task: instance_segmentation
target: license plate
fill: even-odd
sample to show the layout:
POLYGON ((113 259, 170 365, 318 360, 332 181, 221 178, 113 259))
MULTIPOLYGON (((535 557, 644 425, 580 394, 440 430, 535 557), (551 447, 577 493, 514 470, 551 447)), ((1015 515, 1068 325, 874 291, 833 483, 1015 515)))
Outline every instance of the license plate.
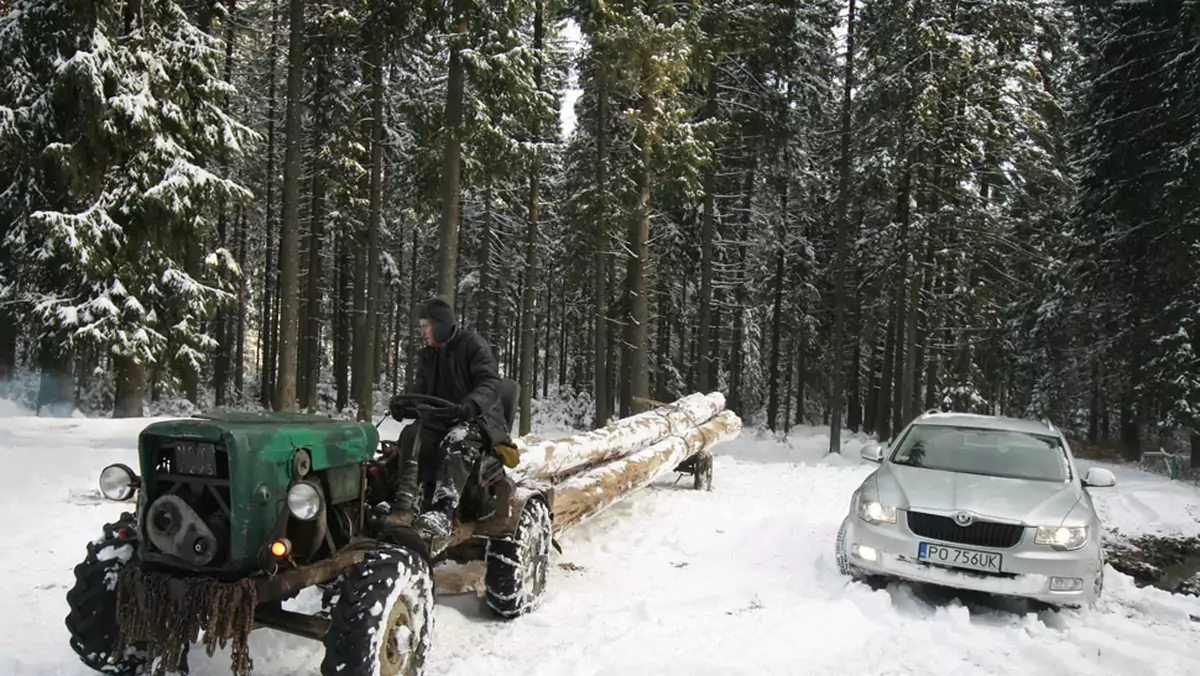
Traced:
POLYGON ((212 477, 217 475, 216 465, 215 448, 212 443, 178 442, 175 447, 174 471, 181 474, 196 476, 212 477))
POLYGON ((921 542, 919 546, 918 559, 935 564, 989 572, 1001 572, 1001 554, 995 553, 983 552, 921 542))

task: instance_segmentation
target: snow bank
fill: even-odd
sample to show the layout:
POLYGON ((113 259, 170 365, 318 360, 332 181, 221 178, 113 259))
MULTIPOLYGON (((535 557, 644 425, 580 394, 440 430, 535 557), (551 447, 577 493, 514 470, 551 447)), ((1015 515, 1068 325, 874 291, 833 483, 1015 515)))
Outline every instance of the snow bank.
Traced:
MULTIPOLYGON (((1057 612, 916 585, 894 584, 877 591, 839 575, 831 552, 853 488, 876 466, 857 460, 861 439, 846 440, 846 455, 823 458, 827 436, 814 428, 795 431, 785 439, 757 438, 751 430, 717 448, 713 492, 696 491, 669 475, 564 535, 550 572, 548 596, 538 612, 511 622, 493 620, 469 583, 461 585, 462 596, 442 596, 436 610, 434 647, 427 662, 428 676, 475 676, 486 672, 529 676, 589 676, 622 673, 664 676, 796 674, 806 676, 836 676, 997 674, 1119 676, 1136 673, 1175 676, 1200 675, 1200 621, 1200 599, 1135 587, 1129 578, 1109 568, 1104 599, 1098 608, 1057 612)), ((25 417, 0 421, 0 459, 9 470, 0 475, 0 525, 9 536, 0 558, 0 593, 13 612, 0 615, 0 674, 19 676, 92 676, 70 649, 63 621, 73 568, 103 524, 130 507, 96 500, 96 477, 105 463, 134 460, 136 434, 149 420, 78 420, 25 417)), ((1122 471, 1117 488, 1092 491, 1114 520, 1180 526, 1197 494, 1185 485, 1122 471), (1135 506, 1149 505, 1149 517, 1135 506)), ((263 629, 250 636, 256 676, 283 676, 317 671, 322 655, 320 644, 263 629)), ((227 676, 228 650, 210 657, 195 649, 189 655, 192 676, 227 676)), ((288 608, 314 611, 316 595, 305 593, 288 608)))
POLYGON ((742 442, 722 445, 713 453, 740 461, 759 463, 788 463, 800 465, 821 465, 854 466, 863 464, 860 454, 862 447, 873 439, 866 435, 845 430, 841 431, 840 453, 829 454, 830 435, 828 426, 821 427, 805 425, 792 428, 786 436, 778 435, 764 429, 751 430, 746 428, 741 434, 742 442))
POLYGON ((19 404, 9 399, 0 398, 0 418, 11 418, 28 416, 32 413, 19 404))
POLYGON ((1103 523, 1118 536, 1154 535, 1192 537, 1200 536, 1200 490, 1195 485, 1121 465, 1080 459, 1077 463, 1080 471, 1085 473, 1090 467, 1102 467, 1112 471, 1118 484, 1112 488, 1093 488, 1089 490, 1103 523))

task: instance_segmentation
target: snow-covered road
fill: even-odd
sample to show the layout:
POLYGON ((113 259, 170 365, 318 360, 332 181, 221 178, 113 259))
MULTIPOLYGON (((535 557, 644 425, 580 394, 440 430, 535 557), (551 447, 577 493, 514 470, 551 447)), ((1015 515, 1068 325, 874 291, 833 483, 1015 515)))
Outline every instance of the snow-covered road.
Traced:
MULTIPOLYGON (((565 535, 544 606, 536 613, 505 624, 489 618, 473 595, 442 598, 436 613, 435 644, 427 666, 436 675, 520 674, 534 676, 665 675, 813 675, 1117 674, 1200 675, 1200 626, 1188 614, 1200 615, 1200 599, 1135 588, 1129 578, 1109 568, 1104 602, 1092 610, 1034 612, 982 598, 958 599, 927 589, 898 584, 877 592, 838 575, 831 554, 837 527, 846 511, 850 492, 872 468, 857 461, 858 440, 847 441, 847 458, 820 462, 823 436, 794 436, 791 449, 748 432, 722 449, 715 470, 715 492, 694 492, 685 482, 656 485, 565 535)), ((96 500, 95 480, 105 463, 134 460, 132 445, 145 421, 0 419, 0 524, 7 536, 0 587, 6 612, 0 614, 0 675, 91 676, 67 646, 65 594, 85 544, 121 507, 96 500)), ((1200 493, 1181 484, 1159 485, 1158 478, 1122 470, 1116 490, 1097 498, 1121 528, 1180 530, 1189 526, 1189 510, 1200 506, 1200 493)), ((316 674, 320 645, 266 630, 251 635, 256 675, 316 674)), ((208 658, 192 650, 192 675, 228 674, 228 654, 208 658)))

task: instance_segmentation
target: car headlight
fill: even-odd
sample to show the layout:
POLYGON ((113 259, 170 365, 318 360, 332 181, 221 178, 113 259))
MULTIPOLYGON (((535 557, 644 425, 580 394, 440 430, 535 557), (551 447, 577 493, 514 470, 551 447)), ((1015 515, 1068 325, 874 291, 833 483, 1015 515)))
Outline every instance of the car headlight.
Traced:
POLYGON ((117 463, 109 466, 102 470, 99 480, 100 491, 107 499, 115 501, 123 501, 132 496, 139 484, 138 478, 128 466, 117 463))
POLYGON ((887 523, 896 524, 896 508, 876 501, 867 500, 860 497, 858 501, 857 514, 859 518, 870 523, 887 523))
POLYGON ((319 492, 315 486, 307 482, 299 482, 290 488, 287 495, 287 501, 288 507, 292 514, 301 520, 310 521, 317 517, 321 510, 322 500, 319 492))
POLYGON ((1075 550, 1084 546, 1088 539, 1088 530, 1087 526, 1077 527, 1038 527, 1035 537, 1035 543, 1039 545, 1047 545, 1060 550, 1075 550))

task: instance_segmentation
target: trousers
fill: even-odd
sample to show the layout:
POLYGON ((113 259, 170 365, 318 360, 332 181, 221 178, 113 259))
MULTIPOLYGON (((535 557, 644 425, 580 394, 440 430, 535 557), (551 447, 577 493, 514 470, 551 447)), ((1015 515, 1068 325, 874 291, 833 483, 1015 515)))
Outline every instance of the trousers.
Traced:
POLYGON ((392 489, 395 507, 403 510, 442 511, 450 515, 456 510, 473 468, 485 450, 485 441, 479 426, 474 422, 464 422, 456 425, 444 433, 426 428, 419 424, 410 424, 403 429, 398 440, 399 453, 394 461, 392 489))

